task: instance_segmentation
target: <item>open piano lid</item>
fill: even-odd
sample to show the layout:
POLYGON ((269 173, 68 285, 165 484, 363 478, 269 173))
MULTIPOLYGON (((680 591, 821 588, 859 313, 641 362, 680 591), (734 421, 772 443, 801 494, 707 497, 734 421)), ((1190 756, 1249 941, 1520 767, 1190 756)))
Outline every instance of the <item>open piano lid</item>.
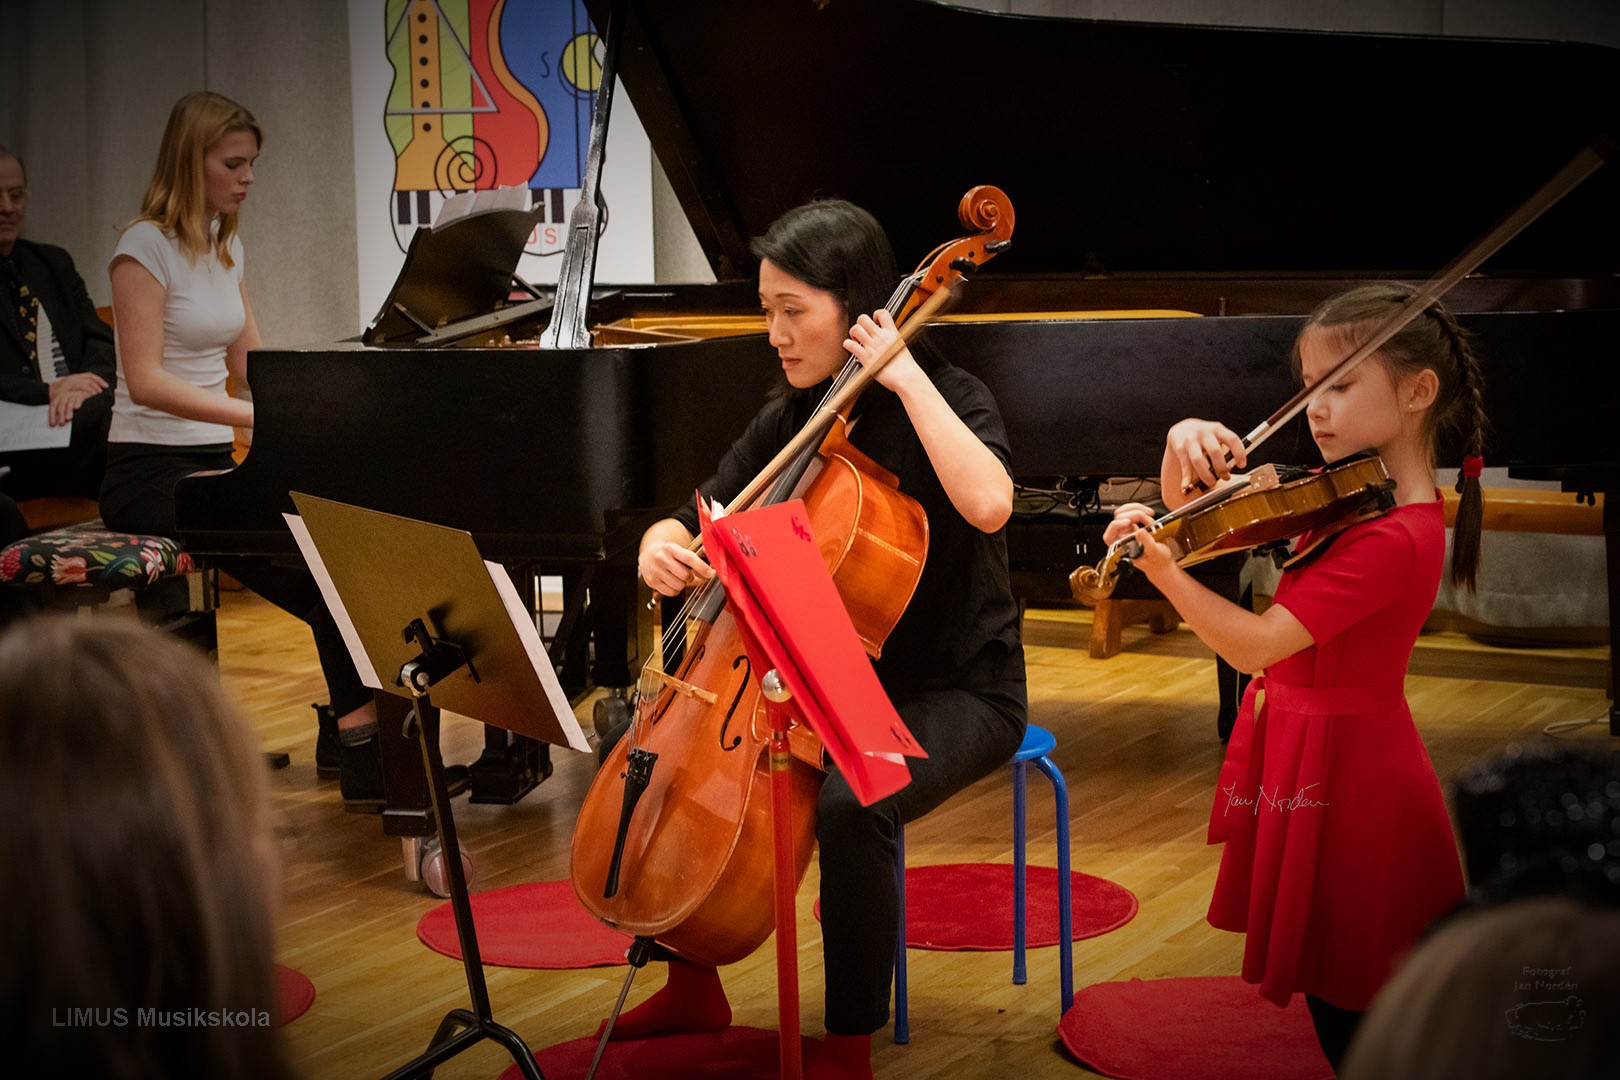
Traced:
MULTIPOLYGON (((752 273, 746 243, 781 212, 813 196, 840 196, 867 207, 885 224, 902 262, 919 257, 952 230, 957 199, 974 184, 993 183, 1007 192, 1019 216, 1013 247, 984 270, 991 274, 1222 272, 1425 276, 1448 261, 1600 133, 1620 137, 1620 50, 1557 42, 1244 29, 1060 19, 987 13, 924 0, 626 0, 619 76, 716 273, 722 280, 752 273)), ((1594 175, 1490 261, 1485 272, 1600 276, 1620 270, 1620 162, 1594 175)), ((607 27, 614 0, 584 0, 597 28, 607 27)))
MULTIPOLYGON (((414 231, 398 274, 376 317, 368 324, 363 339, 369 344, 433 344, 438 337, 450 337, 500 323, 541 304, 537 302, 503 311, 514 287, 514 276, 528 238, 546 211, 543 206, 527 207, 528 191, 517 188, 525 206, 511 205, 511 199, 495 199, 490 207, 448 214, 443 209, 434 225, 414 231)), ((497 192, 465 192, 455 198, 471 200, 497 192)), ((515 190, 502 188, 500 195, 515 190)))

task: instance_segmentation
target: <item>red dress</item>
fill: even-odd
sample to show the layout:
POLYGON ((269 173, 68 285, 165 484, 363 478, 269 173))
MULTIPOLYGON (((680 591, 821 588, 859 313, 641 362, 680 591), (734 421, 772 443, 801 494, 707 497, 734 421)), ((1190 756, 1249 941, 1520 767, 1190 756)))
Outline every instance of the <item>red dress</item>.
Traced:
POLYGON ((1272 665, 1251 683, 1229 743, 1212 810, 1209 843, 1226 843, 1208 917, 1214 927, 1246 933, 1243 979, 1259 984, 1262 997, 1285 1006, 1293 993, 1311 993, 1342 1009, 1363 1010, 1431 919, 1447 911, 1464 896, 1459 858, 1438 780, 1404 699, 1404 679, 1411 650, 1437 593, 1445 553, 1442 503, 1411 504, 1342 532, 1315 560, 1283 573, 1275 601, 1297 617, 1317 644, 1272 665), (1255 712, 1255 696, 1263 691, 1264 705, 1255 712))

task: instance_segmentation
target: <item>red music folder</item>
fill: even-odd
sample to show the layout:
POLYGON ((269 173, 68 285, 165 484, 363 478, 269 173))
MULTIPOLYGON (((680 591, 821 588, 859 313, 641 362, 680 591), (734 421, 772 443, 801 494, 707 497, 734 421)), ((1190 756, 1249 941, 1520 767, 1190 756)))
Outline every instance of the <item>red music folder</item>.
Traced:
POLYGON ((900 719, 874 671, 815 542, 804 505, 800 499, 712 519, 700 497, 698 506, 705 553, 720 579, 761 675, 774 667, 793 695, 791 706, 818 737, 862 804, 866 806, 903 788, 911 780, 904 758, 928 756, 900 719))

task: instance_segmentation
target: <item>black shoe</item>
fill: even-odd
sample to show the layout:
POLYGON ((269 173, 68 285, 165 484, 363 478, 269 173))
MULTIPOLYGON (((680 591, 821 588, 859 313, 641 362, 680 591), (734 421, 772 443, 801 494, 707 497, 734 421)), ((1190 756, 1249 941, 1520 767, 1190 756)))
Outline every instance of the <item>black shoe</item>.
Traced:
POLYGON ((325 780, 339 779, 342 763, 342 749, 338 735, 337 718, 330 706, 317 703, 311 706, 318 714, 318 733, 315 748, 316 774, 318 778, 325 780))
POLYGON ((356 746, 339 745, 341 760, 339 780, 341 793, 346 810, 351 813, 381 813, 386 803, 378 740, 374 737, 356 746))

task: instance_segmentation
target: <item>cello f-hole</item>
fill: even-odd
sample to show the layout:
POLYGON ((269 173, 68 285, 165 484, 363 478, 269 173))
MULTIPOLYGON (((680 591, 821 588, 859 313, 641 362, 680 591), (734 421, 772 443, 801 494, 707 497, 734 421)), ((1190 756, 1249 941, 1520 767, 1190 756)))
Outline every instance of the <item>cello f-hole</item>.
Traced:
POLYGON ((726 735, 741 698, 748 685, 751 674, 751 662, 746 654, 740 654, 734 661, 732 666, 734 671, 741 664, 744 668, 744 677, 739 681, 737 690, 733 700, 729 707, 719 733, 719 740, 722 750, 728 752, 735 750, 742 740, 740 735, 733 736, 728 745, 726 735))

